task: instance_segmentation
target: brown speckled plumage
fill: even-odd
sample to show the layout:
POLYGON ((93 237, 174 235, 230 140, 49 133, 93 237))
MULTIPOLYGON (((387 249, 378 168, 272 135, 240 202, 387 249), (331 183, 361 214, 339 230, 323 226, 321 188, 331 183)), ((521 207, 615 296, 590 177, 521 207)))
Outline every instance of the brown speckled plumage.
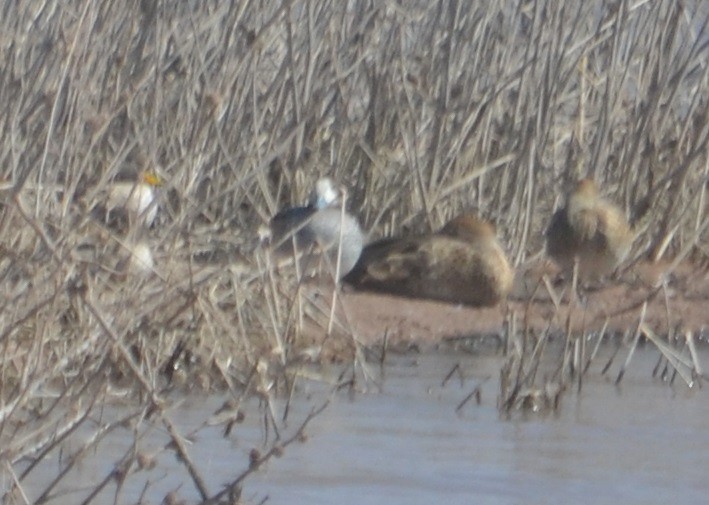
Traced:
POLYGON ((627 255, 632 244, 633 236, 626 217, 621 209, 599 196, 598 188, 590 178, 579 181, 574 191, 568 196, 566 206, 555 213, 546 232, 546 240, 547 254, 565 271, 572 273, 576 259, 578 259, 579 276, 586 279, 603 276, 613 271, 627 255))
POLYGON ((493 306, 506 297, 512 285, 513 271, 495 235, 495 228, 489 223, 469 214, 464 214, 452 220, 435 234, 381 240, 365 247, 359 262, 344 280, 356 288, 415 298, 431 299, 474 306, 493 306))

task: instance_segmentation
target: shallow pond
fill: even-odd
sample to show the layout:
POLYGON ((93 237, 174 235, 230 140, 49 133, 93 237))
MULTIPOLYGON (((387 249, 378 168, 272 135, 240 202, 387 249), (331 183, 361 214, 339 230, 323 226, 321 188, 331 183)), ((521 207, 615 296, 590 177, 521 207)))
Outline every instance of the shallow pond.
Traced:
MULTIPOLYGON (((361 504, 388 503, 417 504, 444 503, 476 504, 593 503, 704 503, 709 495, 707 468, 709 405, 703 390, 678 384, 671 386, 651 376, 659 354, 649 346, 638 349, 620 387, 613 384, 620 363, 611 367, 612 377, 599 374, 602 363, 592 366, 581 393, 566 393, 558 414, 542 415, 515 413, 510 420, 502 419, 496 407, 501 357, 437 353, 390 357, 379 387, 370 382, 363 393, 335 395, 329 407, 309 424, 307 442, 290 444, 282 457, 273 459, 245 481, 242 498, 247 503, 361 504), (473 400, 455 409, 477 386, 481 386, 480 404, 473 400), (443 386, 443 380, 457 363, 461 369, 443 386)), ((265 435, 262 418, 252 413, 225 438, 222 427, 203 427, 203 421, 223 403, 224 397, 189 397, 171 414, 182 433, 194 432, 188 450, 213 493, 247 467, 249 450, 261 447, 265 435)), ((138 503, 143 492, 143 503, 159 503, 171 489, 190 503, 199 498, 185 471, 171 452, 162 452, 155 469, 131 476, 119 494, 118 503, 138 503)), ((52 503, 75 503, 112 468, 104 462, 108 454, 112 465, 125 451, 133 435, 122 431, 109 436, 99 450, 82 464, 73 483, 77 491, 59 497, 52 503)), ((323 386, 311 385, 301 391, 284 434, 293 434, 308 409, 317 403, 323 386), (308 401, 308 388, 314 393, 308 401)), ((146 427, 139 440, 140 451, 149 452, 165 445, 167 438, 161 426, 146 427)), ((99 502, 112 503, 116 487, 110 484, 99 502)))
POLYGON ((312 423, 310 442, 293 450, 250 481, 245 490, 260 495, 268 495, 274 503, 423 503, 633 503, 704 502, 709 494, 707 467, 709 404, 701 391, 690 391, 684 387, 672 388, 650 378, 658 354, 648 348, 637 354, 619 388, 609 379, 588 380, 580 395, 566 395, 558 415, 542 417, 529 416, 511 421, 500 420, 496 404, 500 359, 421 356, 414 367, 411 358, 400 358, 388 370, 381 394, 358 395, 351 402, 343 398, 312 423), (442 379, 455 363, 461 363, 469 377, 463 384, 458 380, 441 387, 442 379), (482 385, 481 404, 469 403, 458 415, 455 408, 486 376, 491 378, 482 385))

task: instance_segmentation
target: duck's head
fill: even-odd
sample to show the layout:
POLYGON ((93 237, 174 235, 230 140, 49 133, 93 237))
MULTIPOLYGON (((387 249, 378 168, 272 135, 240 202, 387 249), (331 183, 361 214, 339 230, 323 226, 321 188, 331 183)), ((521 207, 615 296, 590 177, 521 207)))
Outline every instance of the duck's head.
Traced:
POLYGON ((339 204, 344 193, 344 189, 335 185, 333 180, 329 177, 324 177, 319 179, 316 183, 314 191, 311 194, 309 202, 310 206, 318 209, 322 209, 339 204))
POLYGON ((583 179, 579 180, 574 191, 573 195, 588 199, 595 199, 598 195, 598 188, 596 184, 592 179, 588 178, 583 179))
POLYGON ((164 182, 157 172, 151 171, 142 171, 139 177, 139 181, 152 187, 157 187, 162 186, 164 182))
POLYGON ((164 181, 158 171, 159 170, 147 169, 139 169, 135 167, 122 168, 116 175, 114 179, 114 184, 132 184, 145 185, 149 187, 158 187, 163 185, 164 181))
POLYGON ((442 229, 440 233, 451 237, 458 238, 470 241, 485 239, 495 238, 496 234, 495 226, 490 222, 469 213, 465 213, 458 216, 447 223, 442 229))

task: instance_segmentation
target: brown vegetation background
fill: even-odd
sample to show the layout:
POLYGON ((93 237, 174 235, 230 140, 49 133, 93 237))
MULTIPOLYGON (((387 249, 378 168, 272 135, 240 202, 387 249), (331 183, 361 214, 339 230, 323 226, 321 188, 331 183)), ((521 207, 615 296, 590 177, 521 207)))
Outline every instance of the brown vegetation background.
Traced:
MULTIPOLYGON (((16 469, 22 455, 31 459, 57 448, 50 432, 80 424, 117 384, 139 395, 140 405, 159 410, 165 388, 175 385, 227 387, 237 399, 248 393, 271 394, 270 377, 281 377, 298 349, 302 299, 295 303, 292 282, 276 277, 258 243, 257 231, 282 205, 302 203, 317 177, 329 174, 350 188, 349 206, 373 237, 435 229, 459 211, 473 209, 496 222, 501 238, 516 265, 541 252, 543 227, 571 181, 590 175, 629 213, 638 233, 633 258, 689 258, 698 266, 707 265, 709 45, 707 5, 703 2, 649 1, 298 1, 4 1, 0 7, 0 297, 0 460, 16 470, 18 484, 32 475, 16 469), (144 233, 157 262, 150 276, 116 276, 115 266, 126 253, 128 238, 106 228, 94 214, 114 177, 123 171, 154 170, 161 176, 159 223, 144 233), (32 436, 19 437, 26 420, 57 418, 32 436), (39 400, 48 390, 62 402, 39 400)), ((359 360, 358 345, 345 341, 343 359, 359 360)))

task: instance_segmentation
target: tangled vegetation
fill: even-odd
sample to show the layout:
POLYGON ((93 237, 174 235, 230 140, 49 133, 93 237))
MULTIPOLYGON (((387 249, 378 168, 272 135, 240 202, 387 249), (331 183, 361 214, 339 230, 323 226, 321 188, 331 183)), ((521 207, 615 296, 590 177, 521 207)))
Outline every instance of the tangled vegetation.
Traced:
MULTIPOLYGON (((173 436, 173 444, 203 501, 227 499, 201 481, 165 408, 172 389, 227 389, 236 403, 253 394, 267 398, 292 391, 298 363, 321 360, 324 350, 302 330, 303 310, 293 295, 297 280, 276 276, 256 231, 283 205, 303 202, 318 176, 329 174, 350 188, 349 206, 372 236, 436 229, 459 211, 473 209, 494 221, 515 265, 542 250, 542 229, 570 181, 590 175, 629 213, 639 236, 634 247, 634 258, 685 258, 707 265, 709 162, 709 58, 707 30, 709 11, 703 2, 633 1, 355 1, 89 1, 5 0, 0 8, 0 239, 0 472, 5 504, 50 501, 90 443, 73 454, 55 481, 25 496, 36 462, 58 450, 59 443, 116 398, 116 388, 129 392, 131 413, 122 422, 140 423, 152 415, 173 436), (99 217, 111 184, 122 172, 159 174, 157 222, 144 230, 117 231, 99 217), (149 243, 155 265, 147 274, 124 267, 136 243, 149 243)), ((329 343, 353 376, 364 363, 363 349, 344 327, 329 343)), ((117 464, 123 477, 140 469, 137 448, 117 464)), ((246 463, 248 472, 259 468, 261 454, 246 463)), ((97 439, 106 425, 91 425, 97 439)), ((235 501, 241 477, 230 488, 235 501)))

